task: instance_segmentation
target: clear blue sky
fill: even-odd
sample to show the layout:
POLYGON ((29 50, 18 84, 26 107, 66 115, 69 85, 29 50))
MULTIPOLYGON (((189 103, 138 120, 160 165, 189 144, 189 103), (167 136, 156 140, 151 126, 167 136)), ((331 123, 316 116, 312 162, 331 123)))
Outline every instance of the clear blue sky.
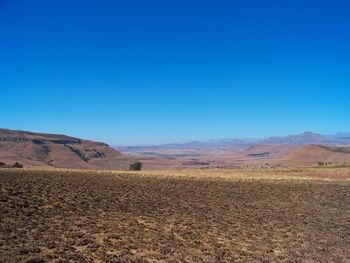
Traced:
POLYGON ((162 0, 154 1, 67 1, 24 1, 0 0, 0 126, 6 128, 67 134, 84 138, 101 140, 116 145, 134 145, 234 137, 258 137, 296 133, 308 130, 326 134, 350 130, 350 2, 330 0, 278 0, 166 1, 162 0))

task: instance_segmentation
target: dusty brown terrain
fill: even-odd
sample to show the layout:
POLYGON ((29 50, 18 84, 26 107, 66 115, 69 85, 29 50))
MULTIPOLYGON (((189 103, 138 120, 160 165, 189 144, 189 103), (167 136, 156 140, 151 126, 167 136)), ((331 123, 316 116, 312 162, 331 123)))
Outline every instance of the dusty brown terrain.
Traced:
POLYGON ((258 171, 222 170, 209 171, 200 170, 132 173, 116 172, 16 170, 0 169, 0 262, 274 262, 350 262, 350 194, 349 169, 310 169, 304 170, 258 171))
POLYGON ((284 145, 255 145, 242 150, 231 148, 186 148, 166 149, 153 147, 149 149, 145 148, 138 148, 131 150, 123 150, 123 153, 138 159, 143 162, 145 169, 155 170, 156 169, 170 169, 177 168, 214 167, 227 168, 248 166, 247 165, 260 167, 268 163, 272 165, 286 167, 317 166, 319 162, 330 163, 333 165, 339 165, 350 164, 350 146, 296 145, 282 144, 284 145))
POLYGON ((0 162, 10 165, 18 161, 26 166, 37 167, 50 167, 96 169, 127 169, 129 164, 135 161, 130 157, 124 156, 119 152, 104 143, 85 140, 64 135, 37 133, 0 129, 0 162))
POLYGON ((157 169, 187 168, 200 167, 235 167, 247 165, 259 165, 286 155, 303 146, 291 145, 256 145, 245 149, 237 149, 233 147, 205 148, 186 148, 166 149, 154 147, 150 148, 146 148, 122 149, 122 152, 126 155, 132 156, 143 162, 144 168, 152 170, 157 169))

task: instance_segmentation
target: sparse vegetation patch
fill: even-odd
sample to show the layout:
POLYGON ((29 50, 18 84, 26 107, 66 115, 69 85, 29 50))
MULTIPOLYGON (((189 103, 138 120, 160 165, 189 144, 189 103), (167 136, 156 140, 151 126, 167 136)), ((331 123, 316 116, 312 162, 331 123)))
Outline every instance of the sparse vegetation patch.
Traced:
POLYGON ((129 170, 134 171, 140 171, 142 168, 142 163, 138 161, 136 162, 135 162, 129 165, 129 170))
POLYGON ((19 163, 20 162, 16 162, 11 166, 14 168, 23 168, 24 167, 23 164, 19 163))

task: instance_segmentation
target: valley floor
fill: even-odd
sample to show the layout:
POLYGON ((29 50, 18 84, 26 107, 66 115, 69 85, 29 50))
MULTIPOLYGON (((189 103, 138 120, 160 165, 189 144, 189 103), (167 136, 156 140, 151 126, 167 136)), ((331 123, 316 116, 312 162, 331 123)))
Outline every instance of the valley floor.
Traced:
POLYGON ((309 169, 281 171, 195 170, 144 172, 137 173, 125 172, 59 171, 0 169, 0 262, 190 262, 350 262, 350 190, 349 169, 339 169, 309 169))

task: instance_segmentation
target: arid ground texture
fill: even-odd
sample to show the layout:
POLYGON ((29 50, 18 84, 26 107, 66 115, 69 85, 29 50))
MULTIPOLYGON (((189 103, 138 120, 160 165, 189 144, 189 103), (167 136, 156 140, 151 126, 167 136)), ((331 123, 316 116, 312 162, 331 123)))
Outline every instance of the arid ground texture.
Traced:
POLYGON ((144 173, 81 171, 55 171, 8 169, 0 169, 0 262, 350 262, 350 192, 349 169, 324 169, 311 170, 245 172, 241 171, 192 171, 144 173))

